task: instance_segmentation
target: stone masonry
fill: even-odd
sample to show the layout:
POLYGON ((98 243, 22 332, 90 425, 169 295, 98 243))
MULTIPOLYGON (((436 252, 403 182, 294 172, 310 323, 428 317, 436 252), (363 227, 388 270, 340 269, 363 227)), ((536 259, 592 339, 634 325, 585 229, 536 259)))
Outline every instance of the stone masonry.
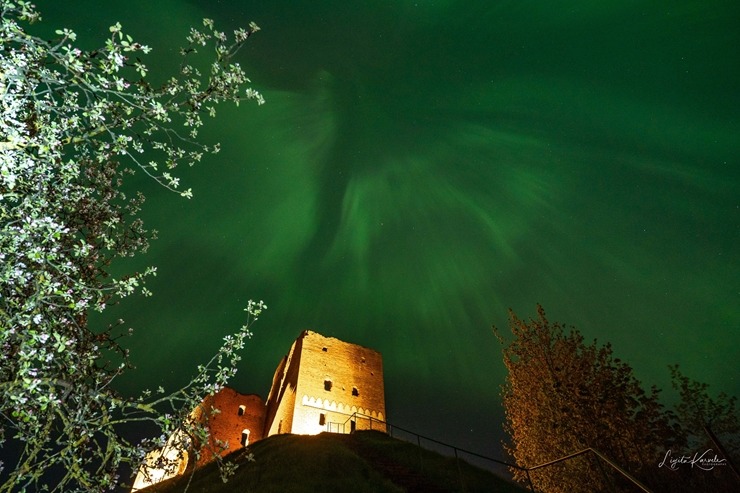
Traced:
MULTIPOLYGON (((282 433, 305 434, 316 434, 326 431, 338 433, 350 433, 356 429, 372 429, 386 431, 382 357, 377 351, 322 335, 312 331, 303 331, 293 344, 288 354, 282 358, 275 372, 267 401, 254 394, 242 394, 228 387, 211 396, 207 396, 191 414, 192 418, 205 424, 210 431, 210 439, 195 468, 214 460, 214 454, 224 456, 269 436, 282 433)), ((175 444, 189 442, 182 437, 173 435, 164 449, 151 453, 137 475, 132 492, 168 478, 181 474, 190 466, 188 452, 175 444), (172 464, 166 471, 153 465, 158 457, 167 457, 172 464)))

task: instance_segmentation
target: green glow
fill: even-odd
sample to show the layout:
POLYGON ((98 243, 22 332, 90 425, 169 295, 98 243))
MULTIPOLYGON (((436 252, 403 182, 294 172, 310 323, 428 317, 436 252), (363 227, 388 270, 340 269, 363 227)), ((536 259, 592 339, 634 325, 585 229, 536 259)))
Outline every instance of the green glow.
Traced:
MULTIPOLYGON (((170 0, 166 12, 179 26, 206 14, 227 28, 253 19, 263 28, 244 55, 243 63, 269 102, 261 108, 220 109, 219 122, 208 134, 223 142, 222 155, 183 176, 197 194, 191 203, 150 191, 149 221, 162 237, 140 263, 160 266, 152 300, 132 300, 109 316, 122 316, 139 331, 132 345, 142 381, 156 375, 168 384, 184 378, 178 371, 217 346, 219 338, 240 324, 241 306, 249 297, 264 298, 271 308, 257 326, 237 382, 246 391, 266 393, 272 370, 300 330, 310 328, 381 350, 386 366, 389 415, 407 419, 424 408, 423 434, 456 436, 474 427, 477 444, 499 434, 497 399, 504 372, 490 324, 505 328, 508 306, 526 318, 540 301, 552 319, 575 325, 588 336, 613 342, 617 356, 633 364, 643 382, 667 387, 669 363, 680 363, 687 374, 733 394, 740 394, 734 363, 739 360, 740 198, 740 111, 736 1, 682 2, 681 7, 633 2, 574 2, 569 9, 550 2, 417 2, 383 2, 362 8, 346 2, 259 2, 225 0, 217 4, 170 0), (468 404, 478 409, 473 415, 457 416, 468 404)), ((158 21, 166 9, 131 0, 124 20, 101 10, 77 23, 108 25, 117 20, 136 29, 158 21)), ((42 0, 40 7, 49 25, 70 25, 77 13, 54 11, 42 0)), ((174 27, 151 42, 177 44, 174 27)))

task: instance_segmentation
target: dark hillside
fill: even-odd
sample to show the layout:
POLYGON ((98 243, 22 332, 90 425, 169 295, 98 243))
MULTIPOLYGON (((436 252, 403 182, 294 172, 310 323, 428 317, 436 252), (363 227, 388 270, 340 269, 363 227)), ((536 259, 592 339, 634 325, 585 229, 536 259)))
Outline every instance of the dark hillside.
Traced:
POLYGON ((518 493, 524 490, 489 472, 459 461, 420 448, 410 443, 395 439, 379 432, 362 431, 349 435, 324 433, 314 436, 288 435, 276 435, 256 443, 249 448, 255 460, 251 463, 243 451, 235 452, 226 459, 239 465, 236 474, 226 483, 221 482, 216 464, 211 464, 197 471, 191 478, 189 474, 140 491, 144 493, 176 493, 184 491, 189 481, 188 493, 248 493, 367 492, 410 493, 463 492, 518 493))

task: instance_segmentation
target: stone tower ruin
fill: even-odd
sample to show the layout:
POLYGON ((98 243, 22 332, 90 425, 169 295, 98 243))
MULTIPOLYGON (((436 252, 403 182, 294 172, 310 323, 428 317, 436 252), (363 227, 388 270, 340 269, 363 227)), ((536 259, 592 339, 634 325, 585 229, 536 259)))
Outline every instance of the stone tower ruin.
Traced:
POLYGON ((196 465, 191 463, 185 445, 191 441, 181 432, 174 433, 162 449, 151 452, 137 474, 132 492, 150 485, 184 473, 189 467, 199 467, 213 460, 216 455, 224 456, 264 438, 281 433, 304 434, 317 434, 323 432, 345 433, 369 429, 386 431, 382 357, 378 351, 305 330, 295 341, 276 369, 266 404, 258 395, 241 393, 227 387, 212 395, 206 396, 190 417, 208 427, 211 435, 196 465), (163 460, 168 466, 160 466, 163 460))
POLYGON ((306 434, 317 434, 323 431, 346 433, 359 429, 377 429, 385 432, 385 406, 382 359, 379 352, 310 331, 304 331, 293 344, 289 352, 281 361, 275 373, 267 401, 266 436, 283 433, 306 434))

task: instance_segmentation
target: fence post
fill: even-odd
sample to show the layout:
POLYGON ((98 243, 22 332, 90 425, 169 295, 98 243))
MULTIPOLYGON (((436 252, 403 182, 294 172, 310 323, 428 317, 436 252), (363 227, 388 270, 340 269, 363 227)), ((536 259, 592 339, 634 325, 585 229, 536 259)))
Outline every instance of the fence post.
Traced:
POLYGON ((710 428, 708 424, 703 425, 704 430, 726 460, 730 468, 739 480, 740 478, 740 474, 732 460, 731 456, 728 454, 723 445, 716 436, 710 428))
POLYGON ((529 471, 529 469, 525 469, 526 476, 530 489, 532 493, 536 493, 529 471))
POLYGON ((461 490, 462 492, 466 491, 461 470, 459 457, 458 456, 458 451, 457 447, 453 447, 455 456, 458 475, 458 480, 460 484, 461 490))
POLYGON ((419 454, 420 464, 420 468, 422 472, 424 471, 424 467, 423 460, 422 450, 420 442, 420 435, 416 434, 417 439, 417 443, 419 454))
POLYGON ((600 460, 597 455, 595 462, 596 461, 597 466, 601 473, 604 480, 609 488, 609 490, 613 493, 615 492, 615 487, 609 476, 608 476, 601 463, 601 460, 600 460))

